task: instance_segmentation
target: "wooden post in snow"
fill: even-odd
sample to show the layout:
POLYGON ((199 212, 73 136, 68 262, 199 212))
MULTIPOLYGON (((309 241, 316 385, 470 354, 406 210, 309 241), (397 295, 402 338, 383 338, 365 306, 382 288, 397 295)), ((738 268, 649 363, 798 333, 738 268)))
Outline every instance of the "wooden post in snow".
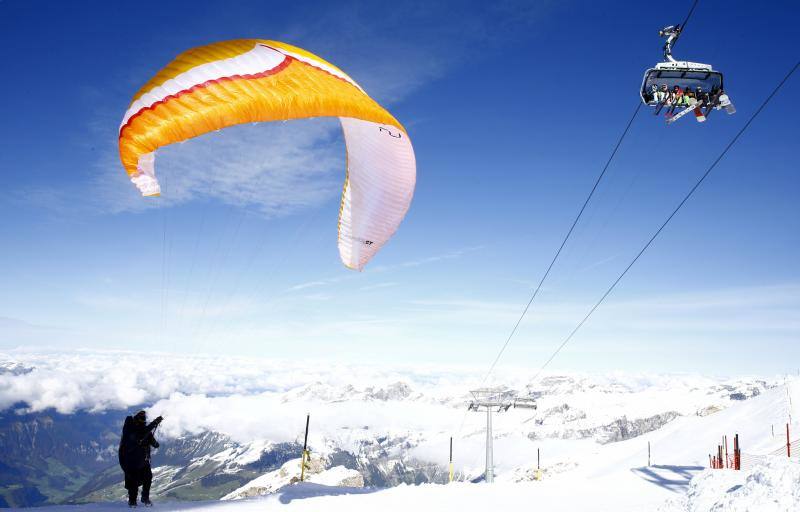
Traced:
POLYGON ((301 460, 301 472, 300 481, 304 481, 305 472, 307 465, 310 461, 310 453, 307 447, 309 426, 310 420, 310 412, 307 416, 303 449, 301 460))

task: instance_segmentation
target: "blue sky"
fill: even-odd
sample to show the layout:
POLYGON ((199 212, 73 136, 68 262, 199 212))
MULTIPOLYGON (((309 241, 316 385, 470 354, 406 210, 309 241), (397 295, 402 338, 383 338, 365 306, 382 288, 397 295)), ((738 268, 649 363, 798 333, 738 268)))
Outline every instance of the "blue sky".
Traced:
MULTIPOLYGON (((7 79, 1 81, 0 166, 5 192, 0 200, 0 348, 46 346, 201 352, 350 361, 488 365, 519 314, 635 106, 642 73, 661 58, 658 28, 681 20, 690 2, 675 4, 674 14, 658 16, 638 2, 443 3, 268 3, 139 2, 134 10, 109 2, 56 3, 0 0, 0 45, 7 79), (305 48, 340 66, 406 125, 414 143, 419 167, 415 200, 398 234, 361 274, 342 268, 336 250, 336 221, 344 163, 343 143, 334 119, 231 128, 161 151, 157 170, 167 186, 162 201, 145 202, 127 180, 117 157, 116 132, 134 91, 175 55, 193 46, 245 36, 277 39, 305 48)), ((553 364, 555 368, 589 370, 693 371, 728 374, 797 371, 800 331, 800 214, 796 148, 800 79, 794 76, 598 312, 553 364)), ((725 73, 727 89, 740 112, 735 116, 713 115, 703 126, 688 120, 667 128, 662 120, 643 110, 537 302, 500 364, 537 368, 571 330, 795 61, 797 2, 777 2, 767 8, 702 1, 674 53, 680 58, 710 63, 725 73)))

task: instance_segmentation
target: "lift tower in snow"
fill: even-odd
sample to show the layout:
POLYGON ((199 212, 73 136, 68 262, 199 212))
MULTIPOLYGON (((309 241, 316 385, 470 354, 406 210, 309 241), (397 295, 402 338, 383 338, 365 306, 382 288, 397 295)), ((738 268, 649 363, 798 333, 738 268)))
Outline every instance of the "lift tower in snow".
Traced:
POLYGON ((536 409, 536 404, 532 398, 517 398, 515 393, 510 391, 505 388, 479 388, 470 392, 474 399, 469 403, 468 410, 478 412, 485 411, 487 420, 486 431, 486 456, 485 479, 485 483, 492 483, 494 475, 493 452, 492 415, 495 412, 506 412, 510 407, 521 408, 536 409))
POLYGON ((487 420, 486 427, 486 452, 485 483, 493 483, 493 449, 492 416, 493 412, 501 412, 506 411, 511 407, 512 403, 507 394, 503 388, 480 388, 471 391, 473 398, 469 405, 468 410, 478 412, 485 411, 487 420))

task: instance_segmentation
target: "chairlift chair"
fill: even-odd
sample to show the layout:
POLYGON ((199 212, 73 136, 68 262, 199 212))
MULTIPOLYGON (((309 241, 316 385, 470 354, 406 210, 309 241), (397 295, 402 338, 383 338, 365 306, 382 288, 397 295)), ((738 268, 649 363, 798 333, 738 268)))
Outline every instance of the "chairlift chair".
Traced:
MULTIPOLYGON (((712 108, 719 109, 724 108, 728 114, 733 114, 736 110, 724 91, 723 73, 713 69, 712 65, 687 61, 678 61, 672 55, 672 47, 682 31, 680 26, 668 26, 659 32, 660 36, 666 38, 664 49, 664 61, 647 70, 644 75, 640 92, 640 97, 645 105, 656 108, 656 115, 664 105, 653 95, 655 85, 657 91, 665 85, 670 92, 675 85, 686 91, 696 91, 698 87, 706 94, 710 95, 718 91, 723 91, 706 104, 696 106, 706 108, 706 116, 712 108)), ((672 118, 668 118, 668 122, 683 116, 683 112, 672 118)), ((687 110, 696 108, 683 105, 677 107, 687 110)), ((698 121, 704 121, 705 117, 698 116, 698 121)))

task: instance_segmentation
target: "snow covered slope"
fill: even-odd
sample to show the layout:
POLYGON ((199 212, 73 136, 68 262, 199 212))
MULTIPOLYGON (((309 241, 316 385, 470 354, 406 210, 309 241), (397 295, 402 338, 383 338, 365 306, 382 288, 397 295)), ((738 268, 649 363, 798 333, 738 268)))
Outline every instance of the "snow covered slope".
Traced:
MULTIPOLYGON (((297 475, 301 464, 301 458, 288 461, 279 469, 260 476, 221 498, 223 500, 234 500, 269 495, 277 492, 289 485, 298 483, 299 479, 297 475)), ((325 460, 319 457, 312 456, 307 464, 305 481, 331 487, 349 487, 360 488, 364 487, 364 479, 358 471, 340 466, 335 466, 325 470, 325 460)))
MULTIPOLYGON (((162 504, 169 510, 260 510, 395 511, 408 512, 409 507, 425 510, 464 510, 518 508, 523 505, 553 511, 593 510, 634 511, 650 510, 708 512, 720 510, 798 511, 799 464, 784 457, 765 457, 765 463, 740 472, 706 469, 708 458, 723 434, 739 433, 745 452, 763 455, 783 445, 782 430, 800 396, 798 382, 790 382, 761 390, 745 400, 725 400, 711 392, 686 389, 682 395, 704 394, 721 405, 708 405, 709 400, 690 401, 691 407, 700 406, 692 415, 684 404, 680 415, 650 431, 618 442, 603 436, 562 435, 557 437, 536 437, 538 420, 544 428, 547 408, 527 416, 499 415, 495 457, 498 462, 497 484, 491 485, 458 482, 448 485, 399 485, 388 489, 339 487, 310 482, 277 486, 277 491, 266 496, 236 501, 162 504), (543 480, 533 480, 536 448, 543 450, 543 480), (652 450, 653 465, 647 466, 648 442, 652 450)), ((638 410, 648 414, 680 402, 668 393, 646 388, 641 392, 664 400, 658 406, 645 399, 638 410)), ((482 458, 481 430, 475 424, 461 437, 461 444, 473 443, 470 454, 482 458)), ((621 393, 602 392, 609 387, 590 386, 582 393, 596 393, 596 400, 610 408, 621 393)), ((120 509, 116 505, 90 505, 85 509, 99 511, 120 509)), ((281 485, 289 477, 298 461, 287 462, 281 485)), ((427 442, 415 438, 405 447, 412 452, 427 442)), ((335 483, 343 469, 334 469, 324 483, 335 483)), ((389 451, 403 448, 380 436, 374 441, 388 443, 389 451)), ((465 459, 456 459, 456 466, 464 473, 465 459)), ((723 391, 737 393, 746 391, 746 386, 723 391)), ((574 393, 575 381, 568 381, 569 394, 574 393)), ((582 407, 591 411, 592 401, 586 399, 582 407)), ((562 418, 563 424, 581 420, 562 418)), ((558 411, 562 415, 578 405, 558 411)), ((791 426, 800 435, 800 424, 791 426)), ((593 412, 600 418, 603 412, 593 412)))
MULTIPOLYGON (((406 512, 410 509, 421 511, 448 511, 540 509, 554 512, 583 510, 597 511, 722 512, 795 512, 800 506, 800 465, 780 460, 759 467, 748 473, 720 472, 706 472, 694 480, 686 497, 674 498, 660 505, 617 485, 613 480, 596 482, 562 482, 557 485, 535 483, 482 485, 461 483, 442 485, 401 486, 384 490, 332 487, 311 483, 294 484, 264 498, 236 501, 156 504, 158 509, 224 512, 242 512, 272 510, 291 512, 319 511, 336 512, 406 512)), ((124 503, 81 505, 80 510, 103 512, 128 510, 124 503)), ((71 511, 78 507, 61 506, 42 508, 42 512, 71 511)))
POLYGON ((735 512, 757 511, 762 512, 780 512, 800 510, 800 463, 790 461, 788 458, 772 458, 744 471, 729 471, 709 470, 705 471, 693 479, 685 495, 667 502, 660 508, 660 512, 714 512, 718 511, 735 512))

